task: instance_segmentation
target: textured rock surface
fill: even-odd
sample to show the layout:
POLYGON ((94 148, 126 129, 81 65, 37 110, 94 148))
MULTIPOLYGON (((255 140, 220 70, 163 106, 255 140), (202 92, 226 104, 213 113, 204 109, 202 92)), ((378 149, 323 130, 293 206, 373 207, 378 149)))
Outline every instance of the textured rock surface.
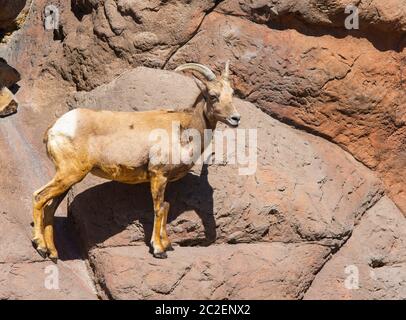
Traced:
POLYGON ((232 70, 235 75, 235 83, 241 94, 270 114, 278 118, 321 135, 337 143, 350 152, 367 166, 380 172, 390 193, 401 208, 406 209, 406 196, 404 182, 406 163, 404 144, 406 137, 405 123, 406 119, 406 96, 403 86, 404 54, 391 50, 383 51, 377 50, 371 42, 363 38, 349 37, 341 38, 328 35, 312 36, 306 35, 293 29, 283 31, 272 29, 263 24, 253 23, 240 17, 228 16, 214 12, 206 18, 197 35, 177 52, 169 62, 168 67, 172 68, 182 62, 199 61, 214 66, 228 59, 232 59, 232 70))
MULTIPOLYGON (((350 233, 355 223, 368 207, 380 196, 380 184, 369 171, 336 146, 308 134, 304 135, 269 117, 252 105, 237 100, 236 104, 242 116, 241 128, 258 129, 258 166, 254 175, 240 176, 237 165, 210 165, 208 169, 195 168, 195 173, 169 187, 167 199, 175 199, 169 219, 173 220, 170 227, 173 238, 182 244, 233 243, 264 241, 282 241, 286 242, 315 241, 332 246, 340 245, 350 233)), ((146 243, 149 239, 152 226, 151 203, 148 186, 129 186, 113 183, 108 183, 89 189, 92 180, 101 181, 91 178, 87 183, 74 188, 76 197, 72 202, 71 211, 79 223, 86 247, 103 244, 106 239, 108 245, 125 245, 143 240, 146 232, 146 243)), ((132 97, 130 108, 158 106, 181 106, 181 101, 192 103, 199 92, 193 80, 177 74, 150 69, 139 68, 127 73, 106 86, 89 93, 80 93, 78 106, 120 109, 132 97), (168 94, 149 95, 156 87, 163 88, 168 94), (137 89, 126 91, 128 84, 137 89)))
POLYGON ((58 44, 48 53, 43 72, 44 76, 60 76, 80 90, 89 90, 107 82, 133 66, 146 66, 171 69, 185 61, 200 61, 217 69, 230 57, 238 94, 279 119, 322 136, 338 144, 367 166, 380 174, 390 195, 402 211, 406 211, 406 195, 404 179, 406 167, 405 145, 406 133, 405 125, 406 117, 404 105, 406 101, 404 86, 405 57, 403 32, 406 25, 406 6, 401 0, 381 1, 359 1, 359 30, 346 30, 345 25, 346 15, 345 8, 353 1, 341 0, 316 1, 266 0, 185 1, 181 0, 168 2, 150 1, 131 2, 125 1, 72 1, 73 15, 69 7, 61 2, 63 34, 58 44))
MULTIPOLYGON (((21 81, 11 89, 20 103, 18 113, 0 121, 0 299, 6 299, 184 298, 192 291, 194 298, 284 298, 404 299, 405 249, 404 217, 387 196, 382 199, 382 187, 373 172, 324 138, 336 143, 383 178, 387 193, 405 212, 405 139, 404 52, 405 4, 401 1, 360 1, 360 30, 346 31, 344 26, 346 0, 315 1, 263 0, 189 1, 56 0, 51 2, 59 8, 61 25, 57 30, 44 30, 44 9, 48 1, 0 1, 0 56, 21 73, 21 81), (228 57, 232 60, 233 80, 239 96, 249 102, 236 101, 244 116, 243 126, 258 128, 260 155, 255 176, 240 177, 236 165, 212 165, 202 170, 198 167, 180 183, 172 184, 167 194, 172 200, 170 233, 177 246, 167 261, 152 260, 145 242, 149 240, 152 220, 150 196, 147 186, 129 186, 88 178, 69 195, 71 217, 80 233, 76 234, 67 218, 67 204, 63 203, 57 213, 56 225, 57 245, 60 251, 60 290, 46 290, 47 268, 53 264, 39 258, 31 246, 31 193, 52 177, 53 167, 46 158, 42 142, 43 131, 59 116, 74 106, 123 110, 139 110, 166 106, 179 107, 190 102, 197 91, 192 81, 179 75, 142 69, 127 71, 137 66, 171 69, 183 61, 202 61, 218 71, 228 57), (347 265, 359 267, 359 290, 348 290, 345 285, 347 265), (269 117, 254 106, 300 129, 295 130, 269 117), (314 132, 319 138, 302 131, 314 132)), ((4 63, 0 59, 0 82, 10 88, 18 79, 11 73, 4 77, 4 63)))
POLYGON ((313 279, 320 266, 321 261, 325 261, 328 256, 329 249, 323 246, 308 244, 291 244, 273 243, 267 244, 220 245, 207 248, 193 248, 193 253, 187 248, 177 248, 175 252, 171 254, 171 259, 157 261, 147 254, 148 250, 144 247, 124 247, 101 249, 92 253, 91 258, 97 267, 96 279, 104 285, 108 297, 115 299, 254 299, 296 299, 301 297, 313 279))
POLYGON ((304 298, 309 299, 406 299, 406 222, 401 213, 392 202, 385 197, 380 200, 376 205, 367 212, 360 224, 355 230, 351 238, 335 256, 327 263, 314 282, 304 298), (355 282, 350 281, 355 278, 355 282))
POLYGON ((171 56, 175 49, 186 42, 194 35, 205 15, 205 13, 216 5, 213 0, 195 1, 180 0, 164 2, 158 1, 76 1, 72 2, 74 12, 81 20, 80 24, 72 28, 64 40, 64 54, 67 62, 63 65, 58 62, 58 68, 64 78, 75 83, 78 89, 88 90, 108 81, 130 65, 143 65, 153 67, 162 67, 171 56))
MULTIPOLYGON (((15 116, 0 119, 0 236, 0 299, 96 299, 97 295, 85 263, 66 223, 66 209, 62 206, 57 215, 56 222, 57 242, 63 251, 62 261, 58 262, 59 279, 59 290, 47 289, 46 284, 47 277, 52 273, 54 264, 50 261, 44 261, 31 246, 31 231, 32 193, 49 179, 53 172, 44 156, 44 150, 39 137, 46 128, 48 120, 43 119, 43 113, 39 113, 30 108, 32 104, 22 103, 19 113, 15 116)), ((52 109, 52 105, 43 106, 48 112, 52 109)), ((42 107, 36 104, 37 109, 42 107)))
MULTIPOLYGON (((367 218, 375 209, 374 204, 381 196, 379 183, 371 172, 338 147, 319 138, 293 129, 267 116, 251 104, 237 100, 236 104, 242 115, 241 128, 258 128, 258 168, 254 176, 239 176, 237 165, 211 165, 201 170, 197 166, 192 174, 169 187, 166 197, 172 204, 169 219, 170 238, 178 245, 167 261, 156 261, 147 255, 153 216, 148 185, 129 186, 90 177, 74 188, 69 201, 70 214, 79 232, 84 248, 89 251, 89 258, 99 287, 105 297, 117 299, 192 298, 200 299, 215 298, 239 299, 244 298, 273 298, 296 299, 303 297, 319 271, 330 258, 343 245, 352 241, 351 236, 357 225, 365 223, 362 217, 371 205, 367 218)), ((138 105, 148 108, 165 105, 181 106, 182 98, 191 103, 197 91, 193 80, 173 73, 143 68, 138 68, 91 92, 76 94, 70 105, 98 108, 122 109, 123 103, 133 97, 127 108, 136 110, 138 105), (164 88, 164 95, 148 95, 155 87, 164 88), (129 86, 137 89, 128 90, 129 86)), ((382 223, 383 228, 404 223, 404 218, 397 209, 398 215, 382 223)), ((386 208, 382 211, 383 217, 390 217, 396 207, 385 197, 386 208)), ((399 227, 393 234, 404 242, 405 237, 399 227)), ((392 290, 403 297, 401 286, 397 286, 392 290)), ((381 244, 373 242, 370 250, 378 250, 381 244)), ((401 250, 398 256, 405 257, 401 250)))

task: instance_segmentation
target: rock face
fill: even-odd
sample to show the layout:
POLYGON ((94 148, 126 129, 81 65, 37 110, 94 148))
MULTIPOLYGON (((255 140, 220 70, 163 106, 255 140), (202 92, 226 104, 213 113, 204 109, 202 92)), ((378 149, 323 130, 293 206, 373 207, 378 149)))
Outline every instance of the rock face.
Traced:
POLYGON ((96 279, 105 285, 107 297, 114 299, 242 299, 296 299, 302 296, 320 266, 320 261, 324 261, 328 255, 328 248, 319 245, 305 244, 290 244, 273 243, 269 244, 242 244, 234 246, 221 245, 210 248, 195 248, 191 254, 190 248, 179 248, 171 255, 171 259, 157 261, 147 254, 147 249, 140 247, 115 247, 103 249, 92 252, 91 258, 97 267, 96 279))
MULTIPOLYGON (((405 55, 403 49, 375 48, 379 42, 353 36, 342 37, 334 34, 313 34, 311 26, 306 29, 308 33, 298 26, 289 27, 290 17, 281 18, 280 28, 288 28, 283 31, 272 28, 274 21, 271 14, 269 20, 263 21, 253 12, 255 8, 248 10, 243 6, 232 10, 227 1, 205 19, 198 34, 175 54, 168 63, 168 68, 172 68, 181 63, 192 61, 201 61, 209 65, 219 67, 219 62, 231 59, 236 85, 242 96, 259 106, 263 110, 279 119, 316 133, 340 145, 369 167, 381 173, 389 192, 400 207, 405 211, 406 207, 406 197, 404 181, 406 163, 404 144, 406 133, 405 125, 406 117, 406 97, 403 85, 403 76, 405 55), (248 11, 245 17, 242 8, 248 11)), ((306 7, 300 7, 298 11, 290 7, 281 10, 282 14, 301 13, 306 7)), ((315 23, 328 19, 322 16, 313 17, 311 12, 307 12, 310 16, 303 17, 315 23)))
MULTIPOLYGON (((31 245, 32 229, 31 231, 32 193, 51 177, 52 171, 44 156, 44 150, 39 138, 46 128, 48 120, 43 119, 43 115, 30 108, 32 104, 23 103, 19 112, 14 116, 0 119, 0 237, 1 248, 0 253, 0 299, 96 299, 97 295, 87 271, 87 267, 81 256, 80 251, 71 237, 66 222, 66 210, 62 206, 56 219, 57 241, 62 249, 64 258, 58 263, 57 270, 51 261, 43 260, 34 250, 31 245)), ((50 105, 47 112, 53 109, 50 105)))
POLYGON ((374 207, 370 209, 354 232, 351 238, 343 247, 324 267, 304 297, 308 299, 397 299, 406 295, 406 244, 405 239, 406 227, 405 220, 401 219, 402 213, 384 196, 374 207), (326 290, 323 288, 331 288, 326 290))
MULTIPOLYGON (((330 258, 343 245, 352 241, 352 236, 366 211, 370 217, 375 204, 381 197, 381 186, 371 172, 338 147, 317 137, 299 132, 267 116, 249 103, 235 100, 237 107, 242 115, 241 128, 258 129, 258 166, 254 175, 248 176, 238 175, 238 165, 212 165, 194 168, 194 173, 169 186, 166 197, 171 203, 169 234, 177 246, 167 261, 156 261, 147 254, 153 219, 151 196, 147 185, 129 186, 89 177, 75 187, 69 198, 69 210, 90 260, 98 285, 104 297, 118 299, 192 298, 201 299, 215 298, 242 299, 294 299, 303 298, 318 272, 330 258)), ((193 80, 173 73, 138 67, 106 85, 87 93, 77 93, 70 105, 101 109, 105 108, 123 110, 134 110, 141 106, 144 110, 158 106, 182 106, 181 102, 192 103, 198 92, 193 80), (155 87, 163 88, 163 94, 150 95, 155 87)), ((381 214, 389 219, 382 225, 390 227, 396 221, 403 224, 404 219, 390 200, 384 199, 388 207, 381 214)), ((400 228, 394 231, 394 235, 404 238, 400 228)), ((400 286, 395 286, 394 291, 404 297, 400 286)), ((380 247, 379 242, 371 244, 371 251, 380 247)))
POLYGON ((404 79, 406 7, 403 1, 359 1, 359 30, 345 30, 347 0, 258 0, 190 1, 56 0, 51 3, 59 9, 60 25, 54 30, 44 29, 44 11, 49 1, 0 1, 0 101, 2 116, 14 111, 15 100, 19 102, 18 113, 0 120, 0 299, 156 299, 210 299, 406 299, 405 284, 406 239, 404 214, 406 210, 405 101, 404 79), (242 166, 225 161, 207 166, 196 166, 188 176, 168 188, 166 197, 171 203, 169 233, 176 247, 167 260, 154 260, 148 252, 153 217, 149 185, 129 186, 90 177, 74 188, 57 212, 55 228, 60 258, 57 270, 52 263, 39 257, 30 245, 32 193, 53 176, 53 166, 46 158, 42 135, 57 117, 74 107, 130 111, 169 107, 180 108, 193 102, 199 91, 190 78, 169 71, 184 62, 202 62, 219 72, 227 58, 231 60, 232 77, 238 98, 235 102, 243 117, 241 129, 257 129, 258 149, 255 174, 246 176, 238 175, 242 166))
POLYGON ((74 82, 78 89, 85 90, 91 89, 107 81, 120 73, 130 65, 143 65, 153 67, 162 67, 171 56, 176 48, 187 42, 198 29, 206 13, 216 5, 213 0, 193 1, 178 0, 166 2, 156 1, 80 1, 72 0, 72 7, 77 17, 81 20, 79 25, 73 27, 64 40, 64 54, 66 58, 66 64, 59 67, 63 77, 69 81, 74 82), (77 41, 80 36, 81 42, 77 41))
MULTIPOLYGON (((44 79, 60 77, 79 90, 89 90, 106 83, 132 67, 141 66, 171 69, 182 62, 199 61, 219 70, 226 59, 231 59, 233 76, 238 95, 280 120, 321 136, 339 145, 368 167, 377 172, 384 182, 388 193, 402 211, 406 212, 406 195, 404 179, 406 164, 404 142, 406 138, 404 105, 406 101, 404 86, 405 57, 403 32, 405 28, 406 6, 401 0, 381 1, 358 1, 358 29, 346 29, 346 22, 352 11, 345 11, 352 1, 336 0, 321 1, 315 0, 298 1, 284 0, 260 1, 235 0, 213 1, 143 1, 133 2, 114 0, 92 1, 72 0, 71 6, 64 1, 54 1, 60 10, 61 29, 43 37, 39 28, 32 28, 32 22, 28 21, 31 30, 27 32, 50 44, 49 49, 34 59, 40 61, 41 68, 32 72, 44 79)), ((38 1, 33 6, 31 15, 40 20, 45 1, 38 1)), ((32 69, 32 58, 20 54, 24 65, 32 69)))

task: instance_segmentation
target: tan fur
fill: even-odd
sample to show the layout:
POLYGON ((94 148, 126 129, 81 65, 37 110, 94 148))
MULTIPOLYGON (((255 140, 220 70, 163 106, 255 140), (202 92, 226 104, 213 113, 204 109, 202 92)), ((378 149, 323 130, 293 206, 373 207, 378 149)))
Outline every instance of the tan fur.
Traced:
MULTIPOLYGON (((193 165, 184 163, 176 164, 153 164, 150 151, 153 145, 148 136, 154 129, 164 129, 171 135, 173 122, 179 122, 182 130, 193 128, 199 131, 203 140, 205 129, 215 129, 217 121, 230 122, 230 116, 239 116, 232 102, 233 92, 228 80, 228 66, 223 76, 205 83, 201 96, 197 98, 194 107, 183 111, 161 110, 142 112, 126 112, 96 111, 84 109, 76 109, 58 119, 56 123, 48 129, 44 139, 49 157, 55 163, 56 173, 53 179, 46 185, 34 193, 33 208, 34 230, 33 242, 40 254, 56 260, 58 255, 54 242, 53 227, 53 217, 56 209, 70 188, 81 180, 89 173, 107 179, 132 184, 150 182, 155 215, 151 244, 154 250, 154 257, 166 258, 165 251, 172 248, 165 229, 169 210, 169 203, 164 201, 164 194, 167 183, 181 178, 186 175, 193 165)), ((202 140, 202 151, 204 145, 202 140)), ((187 145, 182 146, 187 149, 187 145)))

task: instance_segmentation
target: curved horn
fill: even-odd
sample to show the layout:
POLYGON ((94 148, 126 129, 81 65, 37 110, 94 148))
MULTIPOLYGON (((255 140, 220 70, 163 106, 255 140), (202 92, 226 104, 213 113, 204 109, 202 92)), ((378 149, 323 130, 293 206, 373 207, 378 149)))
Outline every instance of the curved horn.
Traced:
POLYGON ((227 60, 225 67, 224 73, 223 74, 223 78, 227 80, 229 79, 230 73, 230 60, 227 60))
POLYGON ((212 81, 216 79, 216 77, 212 70, 211 71, 208 67, 201 64, 193 63, 186 63, 188 64, 184 64, 176 68, 175 71, 177 72, 185 70, 193 70, 198 72, 205 76, 207 80, 212 81))

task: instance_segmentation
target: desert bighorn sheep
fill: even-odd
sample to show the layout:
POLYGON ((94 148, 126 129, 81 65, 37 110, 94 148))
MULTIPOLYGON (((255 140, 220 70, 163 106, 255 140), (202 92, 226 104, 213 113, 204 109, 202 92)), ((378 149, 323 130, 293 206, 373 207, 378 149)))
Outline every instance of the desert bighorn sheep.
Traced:
MULTIPOLYGON (((196 71, 205 78, 202 82, 198 82, 201 92, 193 107, 183 110, 158 110, 142 112, 127 112, 95 111, 87 109, 75 109, 63 115, 47 131, 44 138, 48 155, 55 165, 56 173, 52 180, 33 194, 33 214, 34 226, 33 245, 44 258, 48 255, 53 260, 57 260, 58 254, 54 243, 53 220, 56 209, 72 186, 82 180, 89 172, 100 177, 130 184, 150 182, 155 214, 151 243, 154 257, 166 259, 166 251, 172 249, 166 230, 169 203, 164 201, 164 194, 167 183, 184 177, 192 167, 194 162, 177 164, 158 162, 152 158, 151 148, 153 144, 149 137, 152 130, 159 129, 171 132, 173 122, 179 122, 181 130, 191 128, 197 130, 203 140, 205 129, 214 130, 219 120, 233 127, 238 127, 241 118, 233 103, 233 91, 229 79, 229 62, 227 62, 225 70, 219 78, 207 67, 200 64, 190 63, 179 66, 176 71, 189 70, 196 71)), ((202 142, 200 152, 204 151, 205 146, 202 142)))

